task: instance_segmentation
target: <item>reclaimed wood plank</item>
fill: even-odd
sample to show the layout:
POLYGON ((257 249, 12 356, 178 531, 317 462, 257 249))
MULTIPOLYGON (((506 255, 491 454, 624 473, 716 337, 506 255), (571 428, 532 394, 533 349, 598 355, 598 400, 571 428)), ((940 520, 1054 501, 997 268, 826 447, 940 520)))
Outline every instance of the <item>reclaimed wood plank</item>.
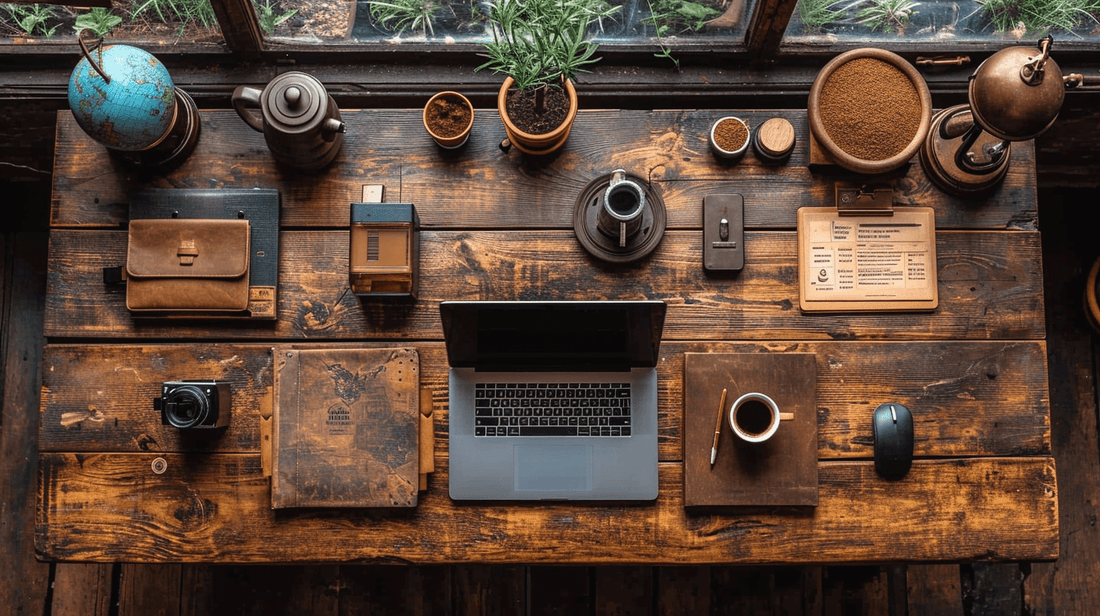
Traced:
POLYGON ((1095 190, 1076 190, 1047 196, 1042 203, 1044 247, 1045 292, 1047 296, 1048 359, 1053 456, 1065 467, 1075 469, 1059 478, 1061 526, 1061 559, 1056 563, 1033 563, 1024 581, 1024 602, 1029 614, 1040 616, 1088 613, 1100 605, 1100 590, 1095 582, 1100 579, 1100 526, 1097 521, 1100 498, 1100 450, 1097 419, 1097 384, 1100 380, 1100 358, 1096 335, 1089 326, 1082 299, 1089 269, 1097 255, 1095 235, 1088 226, 1075 224, 1078 206, 1095 197, 1095 190))
MULTIPOLYGON (((335 562, 374 559, 410 563, 588 563, 592 564, 841 563, 886 561, 1047 560, 1058 556, 1058 512, 1054 460, 1046 457, 916 461, 905 481, 891 482, 878 478, 870 461, 820 463, 820 504, 816 509, 750 508, 719 512, 686 512, 682 505, 680 464, 660 464, 660 495, 655 504, 547 504, 529 507, 502 503, 462 506, 439 491, 424 494, 416 510, 396 515, 367 510, 351 512, 273 512, 269 507, 270 487, 257 454, 164 455, 168 469, 159 476, 150 471, 150 454, 41 454, 40 461, 41 499, 35 545, 43 559, 153 562, 335 562)), ((445 464, 439 478, 446 481, 445 464)))
POLYGON ((527 613, 533 616, 572 616, 583 613, 591 613, 594 597, 593 581, 594 567, 570 565, 564 566, 536 566, 527 567, 527 590, 528 596, 527 613))
POLYGON ((0 360, 3 370, 0 380, 0 516, 0 604, 16 613, 39 614, 46 613, 51 565, 36 561, 30 539, 34 524, 38 414, 32 411, 38 403, 41 381, 43 298, 46 255, 43 233, 21 232, 0 234, 0 310, 0 360))
POLYGON ((119 616, 175 616, 179 614, 182 596, 182 565, 163 563, 123 563, 121 567, 119 585, 119 616))
POLYGON ((593 602, 594 613, 609 616, 644 616, 654 614, 654 604, 655 586, 654 582, 655 568, 648 566, 602 566, 594 568, 593 595, 593 602))
POLYGON ((342 565, 339 569, 338 596, 339 594, 339 616, 358 616, 364 614, 383 616, 426 616, 451 613, 452 595, 451 567, 441 565, 412 567, 387 565, 361 566, 342 565))
POLYGON ((519 566, 470 564, 451 566, 452 592, 455 614, 476 614, 484 616, 526 616, 526 567, 519 566))
POLYGON ((113 579, 116 566, 111 564, 91 563, 57 563, 55 569, 52 597, 48 613, 52 616, 110 616, 113 579))
MULTIPOLYGON (((734 112, 755 127, 772 117, 786 117, 796 129, 796 145, 788 165, 766 165, 751 154, 733 165, 711 155, 707 141, 710 125, 730 110, 648 111, 626 110, 581 110, 565 150, 546 161, 498 151, 500 121, 495 110, 477 109, 474 133, 465 149, 442 153, 423 129, 420 110, 340 110, 348 128, 342 150, 332 165, 321 171, 300 174, 277 167, 260 133, 253 131, 231 110, 201 111, 203 136, 193 154, 176 170, 150 177, 132 171, 83 133, 68 110, 58 112, 52 226, 117 226, 126 221, 130 188, 137 186, 189 188, 275 187, 283 194, 283 226, 347 226, 349 202, 360 200, 362 184, 387 185, 388 201, 413 202, 425 227, 504 228, 510 227, 571 228, 573 204, 588 182, 619 168, 656 184, 669 212, 669 228, 701 228, 701 199, 708 193, 746 192, 746 227, 794 228, 797 207, 834 204, 833 183, 839 180, 860 183, 866 179, 851 173, 810 173, 809 168, 809 130, 805 110, 738 110, 734 112)), ((915 161, 897 183, 896 205, 919 204, 934 207, 939 228, 1035 229, 1035 151, 1031 141, 1012 144, 1012 163, 1004 182, 991 197, 978 201, 955 198, 933 186, 915 161)))
POLYGON ((816 616, 822 613, 820 567, 777 567, 717 566, 711 568, 711 604, 721 613, 761 616, 816 616))
POLYGON ((746 236, 747 266, 734 280, 706 276, 701 266, 701 233, 670 231, 648 260, 627 268, 607 266, 586 255, 571 231, 503 232, 421 231, 420 294, 418 302, 401 304, 361 300, 350 291, 347 272, 348 238, 347 231, 291 231, 281 233, 277 319, 273 324, 212 321, 193 323, 133 318, 125 307, 125 288, 103 285, 101 269, 125 263, 125 231, 55 230, 51 232, 45 332, 48 337, 237 339, 442 338, 437 301, 456 299, 662 299, 669 304, 664 339, 1041 339, 1044 335, 1039 232, 942 232, 936 236, 940 307, 932 313, 842 314, 802 314, 799 307, 796 237, 793 232, 756 232, 746 236))
POLYGON ((697 566, 667 566, 657 567, 657 615, 662 616, 693 616, 716 613, 711 608, 711 567, 706 565, 697 566))
POLYGON ((244 565, 212 566, 209 594, 212 611, 205 613, 214 615, 255 616, 265 616, 271 614, 307 614, 321 616, 337 616, 340 612, 340 567, 336 565, 282 565, 266 566, 244 565))
MULTIPOLYGON (((976 341, 972 342, 852 342, 768 343, 664 342, 658 367, 659 455, 662 461, 682 461, 683 357, 686 352, 811 353, 817 354, 818 456, 823 459, 872 457, 871 420, 872 410, 884 400, 909 405, 915 417, 915 453, 918 457, 1048 455, 1051 447, 1045 386, 1045 345, 1041 342, 976 341)), ((260 450, 259 418, 273 400, 271 347, 260 344, 144 344, 140 345, 48 345, 45 349, 39 444, 41 452, 256 452, 260 450), (160 414, 151 407, 161 382, 185 376, 228 380, 233 391, 233 420, 227 431, 206 438, 182 437, 178 430, 161 424, 160 414)), ((436 460, 447 458, 447 358, 442 342, 418 343, 421 386, 432 390, 436 432, 436 460)), ((384 346, 388 343, 356 343, 356 347, 384 346)))
POLYGON ((858 614, 862 616, 889 616, 887 573, 883 568, 875 566, 830 566, 824 568, 822 579, 822 589, 824 609, 822 613, 826 616, 847 616, 851 614, 858 614))
POLYGON ((908 567, 907 577, 908 585, 908 616, 963 616, 963 611, 959 564, 929 564, 927 565, 912 565, 908 567))

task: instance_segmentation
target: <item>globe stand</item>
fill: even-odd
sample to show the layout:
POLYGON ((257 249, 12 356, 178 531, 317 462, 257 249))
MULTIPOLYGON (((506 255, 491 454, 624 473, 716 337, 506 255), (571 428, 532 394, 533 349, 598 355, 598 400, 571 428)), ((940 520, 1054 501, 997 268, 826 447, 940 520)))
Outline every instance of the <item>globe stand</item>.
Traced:
POLYGON ((201 128, 201 124, 197 106, 189 95, 182 89, 175 87, 175 119, 164 139, 147 149, 135 151, 126 151, 108 148, 112 155, 130 165, 144 169, 171 169, 182 163, 192 152, 197 144, 201 128))

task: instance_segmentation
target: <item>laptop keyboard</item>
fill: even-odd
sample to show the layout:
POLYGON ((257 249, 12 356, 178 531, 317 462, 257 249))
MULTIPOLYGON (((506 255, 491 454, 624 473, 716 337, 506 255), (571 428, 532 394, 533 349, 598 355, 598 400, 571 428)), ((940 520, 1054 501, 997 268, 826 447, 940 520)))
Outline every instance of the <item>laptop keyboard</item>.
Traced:
POLYGON ((630 383, 591 383, 477 383, 475 390, 475 437, 521 436, 629 437, 631 433, 630 383))

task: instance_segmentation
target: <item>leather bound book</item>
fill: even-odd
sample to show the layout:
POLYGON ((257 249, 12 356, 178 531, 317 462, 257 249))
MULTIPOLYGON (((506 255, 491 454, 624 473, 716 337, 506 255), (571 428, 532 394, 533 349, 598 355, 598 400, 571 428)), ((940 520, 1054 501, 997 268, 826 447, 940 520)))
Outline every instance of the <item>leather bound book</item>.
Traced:
POLYGON ((275 397, 273 412, 272 508, 337 507, 413 507, 418 503, 420 406, 418 351, 404 348, 338 349, 305 349, 275 347, 275 397))

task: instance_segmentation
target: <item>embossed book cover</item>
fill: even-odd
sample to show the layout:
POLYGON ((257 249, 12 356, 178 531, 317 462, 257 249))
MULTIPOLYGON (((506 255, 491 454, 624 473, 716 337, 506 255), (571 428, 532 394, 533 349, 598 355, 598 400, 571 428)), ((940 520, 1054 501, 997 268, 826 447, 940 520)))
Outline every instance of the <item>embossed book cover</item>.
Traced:
POLYGON ((346 349, 312 349, 276 348, 273 445, 272 508, 332 507, 413 507, 418 499, 419 360, 417 350, 402 348, 346 349))

